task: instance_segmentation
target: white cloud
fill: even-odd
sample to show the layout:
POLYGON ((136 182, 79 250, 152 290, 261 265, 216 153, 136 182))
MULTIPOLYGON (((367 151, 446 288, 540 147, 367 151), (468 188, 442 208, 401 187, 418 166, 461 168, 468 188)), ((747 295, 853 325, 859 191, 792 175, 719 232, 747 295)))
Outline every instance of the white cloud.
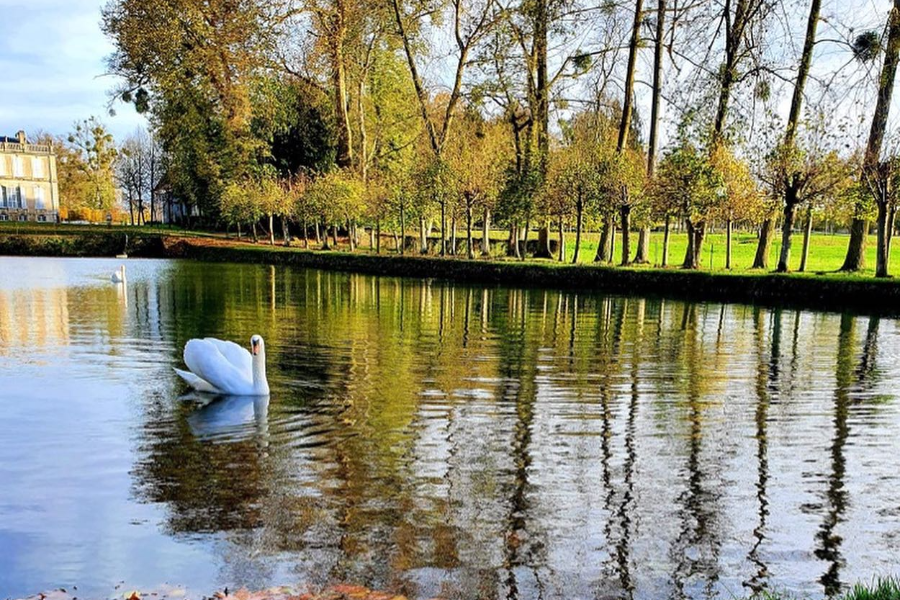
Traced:
POLYGON ((27 131, 41 130, 61 134, 70 130, 74 121, 93 115, 100 116, 118 138, 128 133, 144 121, 132 108, 119 104, 115 106, 116 116, 107 115, 108 91, 115 83, 110 77, 105 77, 105 58, 112 50, 112 46, 99 29, 101 0, 0 0, 0 10, 7 25, 0 40, 0 71, 3 75, 5 93, 0 98, 0 135, 10 135, 21 128, 27 131))

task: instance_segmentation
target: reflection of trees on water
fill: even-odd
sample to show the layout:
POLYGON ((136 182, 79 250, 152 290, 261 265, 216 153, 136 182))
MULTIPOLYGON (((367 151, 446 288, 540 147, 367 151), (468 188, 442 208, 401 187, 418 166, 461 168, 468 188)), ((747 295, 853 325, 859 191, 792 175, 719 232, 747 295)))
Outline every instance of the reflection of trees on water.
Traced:
POLYGON ((720 575, 719 553, 721 541, 718 537, 718 501, 722 490, 714 484, 707 481, 711 474, 706 471, 709 467, 703 460, 703 451, 706 399, 706 383, 704 370, 695 367, 704 363, 704 353, 701 337, 702 331, 698 316, 698 305, 688 304, 683 307, 681 323, 683 360, 687 366, 685 388, 686 418, 688 422, 686 488, 678 498, 680 530, 672 550, 675 559, 673 579, 675 587, 673 597, 691 596, 693 592, 689 588, 700 577, 705 590, 704 595, 711 596, 720 575))
POLYGON ((756 395, 755 426, 757 469, 756 493, 757 503, 757 522, 753 530, 753 539, 748 558, 756 570, 745 583, 755 594, 766 588, 769 575, 768 568, 759 550, 766 539, 766 531, 769 512, 768 487, 769 475, 768 446, 768 417, 771 393, 777 380, 779 357, 780 323, 780 311, 773 313, 772 347, 768 365, 765 358, 765 338, 764 315, 758 307, 753 312, 755 325, 754 329, 757 351, 755 390, 756 395))
POLYGON ((843 314, 840 321, 836 367, 833 423, 834 433, 828 451, 830 458, 830 470, 827 476, 825 495, 826 503, 824 520, 816 536, 818 544, 815 555, 827 563, 827 569, 819 580, 828 597, 839 595, 844 584, 840 575, 845 563, 841 548, 843 539, 837 529, 843 522, 850 499, 846 487, 846 462, 845 449, 850 433, 849 419, 852 406, 863 400, 854 397, 862 398, 864 393, 873 387, 877 380, 876 358, 880 317, 869 317, 865 340, 858 355, 856 347, 856 316, 843 314))
MULTIPOLYGON (((770 411, 793 392, 807 368, 798 359, 806 329, 798 313, 529 290, 496 289, 308 271, 238 267, 232 280, 216 272, 173 275, 173 279, 129 296, 129 307, 156 339, 186 339, 201 333, 233 338, 256 326, 267 339, 273 392, 265 446, 250 428, 246 437, 197 434, 197 407, 167 399, 148 403, 134 475, 139 497, 168 505, 167 529, 175 533, 226 532, 234 554, 278 555, 293 563, 297 578, 306 581, 349 580, 418 596, 425 592, 500 598, 554 597, 569 584, 596 595, 641 596, 642 576, 663 574, 653 590, 672 597, 714 595, 726 575, 756 591, 770 584, 769 528, 777 487, 770 482, 770 411), (737 576, 721 557, 734 549, 728 536, 733 507, 727 501, 736 491, 722 488, 729 468, 722 449, 731 431, 715 418, 729 392, 722 374, 730 369, 749 382, 746 421, 730 425, 753 442, 747 458, 756 466, 745 491, 752 500, 752 537, 741 540, 736 552, 747 559, 737 576), (656 468, 670 478, 675 507, 644 493, 656 468), (671 440, 652 446, 650 419, 671 440), (665 541, 659 556, 648 556, 648 539, 665 541)), ((855 352, 851 316, 841 319, 825 519, 817 537, 817 556, 830 565, 821 582, 827 593, 838 588, 842 565, 838 529, 848 503, 843 458, 853 391, 874 378, 878 322, 871 319, 861 357, 855 352)))

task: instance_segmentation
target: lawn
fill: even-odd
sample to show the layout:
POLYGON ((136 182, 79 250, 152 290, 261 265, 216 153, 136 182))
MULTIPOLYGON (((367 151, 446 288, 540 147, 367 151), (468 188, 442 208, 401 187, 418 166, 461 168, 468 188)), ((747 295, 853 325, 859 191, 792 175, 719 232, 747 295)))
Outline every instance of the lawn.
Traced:
MULTIPOLYGON (((811 273, 831 272, 839 270, 843 263, 849 239, 847 235, 815 233, 811 236, 807 271, 811 273)), ((756 253, 757 239, 756 234, 734 233, 732 245, 732 271, 743 272, 750 270, 756 253)), ((726 239, 725 234, 707 234, 703 249, 702 266, 703 270, 725 271, 726 239)), ((683 260, 687 244, 687 235, 683 233, 671 233, 668 266, 679 267, 683 260)), ((599 237, 599 233, 588 233, 583 239, 579 259, 581 263, 592 262, 596 253, 599 237)), ((661 265, 663 237, 662 232, 654 232, 651 237, 650 254, 651 265, 661 265)), ((875 257, 875 235, 870 235, 866 251, 866 270, 859 275, 874 275, 875 257)), ((799 269, 802 247, 802 235, 798 234, 792 237, 791 270, 799 269)), ((781 247, 780 232, 771 245, 769 265, 772 270, 776 267, 781 247)), ((900 255, 893 253, 890 268, 891 274, 900 274, 900 255)), ((566 235, 567 259, 571 260, 574 253, 574 235, 566 235)), ((616 265, 621 261, 621 234, 616 239, 616 265)), ((632 237, 632 257, 636 248, 637 238, 637 232, 632 237)))
MULTIPOLYGON (((65 224, 1 222, 0 233, 51 234, 113 233, 117 234, 130 233, 161 234, 193 237, 226 238, 221 232, 197 231, 165 226, 140 226, 142 227, 65 224)), ((840 269, 847 249, 848 235, 813 233, 811 243, 807 272, 811 274, 834 272, 840 269)), ((733 273, 760 273, 750 270, 756 251, 757 239, 754 233, 736 232, 733 236, 733 273)), ((725 236, 722 232, 707 235, 703 248, 702 269, 725 272, 725 236)), ((687 242, 687 234, 674 232, 670 235, 669 266, 676 269, 683 260, 687 242)), ((583 235, 579 263, 588 264, 593 262, 599 239, 599 232, 588 232, 583 235)), ((650 250, 650 266, 659 266, 662 259, 662 232, 654 232, 651 237, 650 250)), ((857 276, 874 276, 875 256, 875 235, 870 235, 866 252, 866 269, 857 276)), ((802 244, 802 234, 793 235, 791 267, 794 271, 799 267, 802 244)), ((776 267, 781 245, 780 232, 772 242, 769 266, 771 271, 776 267)), ((491 230, 491 238, 496 247, 505 243, 508 233, 502 230, 491 230)), ((570 232, 566 232, 567 262, 574 256, 575 235, 570 232)), ((900 254, 894 252, 891 260, 890 273, 900 275, 900 254)), ((616 239, 616 265, 621 261, 621 234, 616 239)), ((361 235, 362 250, 368 250, 368 235, 361 235)), ((632 256, 636 248, 638 232, 632 234, 632 256)), ((474 238, 480 238, 481 231, 474 231, 474 238)), ((536 232, 532 231, 530 239, 536 239, 536 232)))

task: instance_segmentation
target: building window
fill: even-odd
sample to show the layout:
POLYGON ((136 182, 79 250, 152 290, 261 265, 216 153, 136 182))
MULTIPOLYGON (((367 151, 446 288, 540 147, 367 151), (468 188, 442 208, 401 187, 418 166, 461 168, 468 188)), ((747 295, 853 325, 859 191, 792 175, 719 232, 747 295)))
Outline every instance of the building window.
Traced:
POLYGON ((26 221, 27 221, 27 214, 23 213, 18 216, 18 220, 23 222, 26 221))
POLYGON ((24 194, 21 184, 16 187, 16 201, 15 206, 21 209, 27 208, 26 207, 24 194))
POLYGON ((43 160, 38 157, 32 157, 32 178, 43 178, 44 176, 43 160))
POLYGON ((9 219, 8 214, 4 213, 0 213, 0 221, 8 221, 9 219))
POLYGON ((34 186, 35 209, 40 210, 45 210, 44 201, 44 189, 39 186, 34 186))
POLYGON ((42 214, 40 215, 38 215, 37 220, 40 222, 46 222, 47 218, 46 219, 46 215, 42 214))
POLYGON ((23 177, 23 166, 22 162, 21 157, 17 156, 12 156, 13 168, 13 177, 23 177))
POLYGON ((0 207, 5 207, 3 208, 9 207, 9 198, 10 194, 9 189, 5 186, 0 186, 0 207))

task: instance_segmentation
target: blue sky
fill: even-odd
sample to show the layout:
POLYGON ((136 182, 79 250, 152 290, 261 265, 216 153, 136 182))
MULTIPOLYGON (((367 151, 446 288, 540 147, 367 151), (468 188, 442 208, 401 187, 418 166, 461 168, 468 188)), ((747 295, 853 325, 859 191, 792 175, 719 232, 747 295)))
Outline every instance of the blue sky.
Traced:
POLYGON ((128 106, 116 104, 116 116, 107 115, 108 91, 114 84, 112 79, 104 76, 104 59, 113 49, 99 28, 100 10, 104 0, 0 0, 0 11, 3 33, 0 37, 0 71, 4 92, 0 96, 0 135, 13 135, 21 128, 30 134, 40 130, 56 134, 64 134, 71 130, 74 121, 94 115, 99 116, 117 138, 125 136, 142 124, 143 119, 128 106))

